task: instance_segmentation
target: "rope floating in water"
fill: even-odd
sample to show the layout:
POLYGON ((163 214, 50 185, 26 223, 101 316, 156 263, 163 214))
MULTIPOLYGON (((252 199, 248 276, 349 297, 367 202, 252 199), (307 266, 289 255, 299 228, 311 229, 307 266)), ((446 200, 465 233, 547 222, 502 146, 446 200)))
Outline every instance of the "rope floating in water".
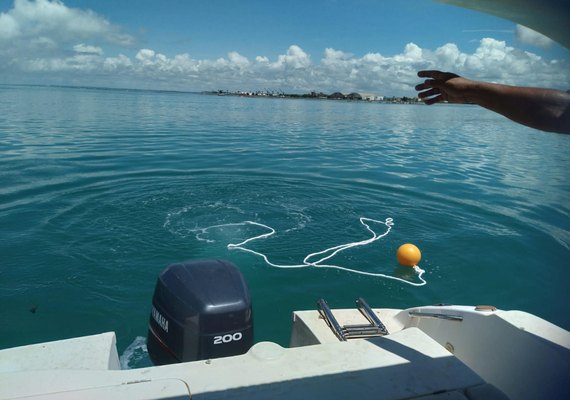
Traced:
MULTIPOLYGON (((227 248, 231 250, 239 250, 253 254, 260 257, 270 266, 276 268, 304 268, 311 267, 336 269, 358 274, 395 280, 414 286, 422 286, 427 283, 422 277, 425 271, 415 264, 412 269, 418 276, 420 283, 413 282, 397 277, 380 273, 367 272, 331 264, 322 264, 342 251, 355 247, 368 245, 388 235, 394 224, 392 218, 388 218, 384 221, 381 221, 364 217, 360 217, 360 222, 373 235, 370 238, 360 241, 338 245, 321 251, 308 254, 303 260, 303 264, 294 264, 288 265, 272 263, 265 254, 253 250, 245 246, 249 243, 258 240, 267 238, 277 233, 272 227, 253 221, 245 221, 237 223, 232 223, 216 225, 200 229, 201 233, 205 233, 211 229, 233 226, 253 225, 266 229, 268 232, 255 236, 249 238, 241 242, 228 244, 227 248), (373 230, 367 222, 379 223, 385 225, 387 229, 384 233, 379 234, 373 230), (315 262, 310 260, 320 256, 315 262)), ((197 238, 203 240, 199 233, 197 238)))

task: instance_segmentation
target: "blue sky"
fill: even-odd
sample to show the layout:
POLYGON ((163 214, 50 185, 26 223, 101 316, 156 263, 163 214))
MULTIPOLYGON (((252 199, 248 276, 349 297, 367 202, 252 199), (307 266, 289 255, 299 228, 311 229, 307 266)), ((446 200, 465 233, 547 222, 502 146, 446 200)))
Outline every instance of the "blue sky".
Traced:
POLYGON ((469 77, 507 83, 560 88, 566 90, 570 88, 570 55, 568 50, 510 21, 429 0, 385 1, 361 0, 263 1, 259 0, 155 1, 68 0, 64 1, 36 0, 0 0, 0 83, 39 83, 183 90, 237 90, 280 89, 293 92, 320 91, 363 91, 386 95, 412 95, 416 69, 431 68, 451 70, 469 77))

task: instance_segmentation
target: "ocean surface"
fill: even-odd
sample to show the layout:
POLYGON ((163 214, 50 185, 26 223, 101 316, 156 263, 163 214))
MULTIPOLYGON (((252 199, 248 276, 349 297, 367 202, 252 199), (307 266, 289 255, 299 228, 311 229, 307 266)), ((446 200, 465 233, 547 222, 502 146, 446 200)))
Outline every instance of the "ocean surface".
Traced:
POLYGON ((238 265, 247 281, 253 298, 256 341, 270 340, 287 346, 293 309, 314 309, 318 298, 325 298, 333 308, 351 308, 356 298, 362 295, 372 307, 403 308, 431 303, 492 304, 499 308, 526 310, 570 330, 570 283, 570 136, 535 131, 475 106, 443 105, 434 106, 213 96, 185 93, 50 87, 0 86, 0 348, 115 330, 124 367, 148 366, 144 345, 156 276, 172 262, 220 257, 238 265), (391 279, 312 265, 292 269, 271 267, 261 256, 227 246, 268 232, 267 228, 242 222, 251 220, 276 230, 274 235, 249 242, 246 247, 266 256, 273 265, 302 265, 306 255, 339 245, 370 239, 373 231, 384 236, 371 243, 343 251, 324 263, 365 272, 394 276, 413 283, 421 283, 412 269, 396 265, 395 251, 403 243, 412 242, 422 249, 425 286, 414 286, 391 279), (369 230, 359 221, 361 217, 374 219, 369 230), (392 217, 391 231, 383 222, 392 217))

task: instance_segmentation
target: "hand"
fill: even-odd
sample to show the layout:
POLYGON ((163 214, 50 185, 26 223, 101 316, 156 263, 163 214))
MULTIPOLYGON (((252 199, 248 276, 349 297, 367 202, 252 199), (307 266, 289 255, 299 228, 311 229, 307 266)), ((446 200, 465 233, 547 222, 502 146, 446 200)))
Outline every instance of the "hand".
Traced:
POLYGON ((474 82, 452 73, 433 70, 418 71, 418 77, 432 78, 424 80, 424 83, 419 84, 414 88, 418 91, 422 91, 418 95, 425 103, 429 105, 445 101, 452 103, 466 103, 470 102, 467 97, 467 89, 474 82))

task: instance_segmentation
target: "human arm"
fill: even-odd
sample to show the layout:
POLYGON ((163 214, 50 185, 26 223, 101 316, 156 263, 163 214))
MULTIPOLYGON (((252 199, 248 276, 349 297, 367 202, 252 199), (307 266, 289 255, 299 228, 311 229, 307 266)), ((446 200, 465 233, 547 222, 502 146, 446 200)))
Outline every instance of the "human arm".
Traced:
POLYGON ((452 103, 473 103, 498 113, 516 122, 541 130, 563 133, 570 133, 570 93, 549 89, 511 86, 471 80, 464 78, 452 73, 437 71, 420 71, 417 76, 427 78, 423 83, 416 86, 416 90, 420 91, 419 96, 427 105, 445 101, 452 103))

